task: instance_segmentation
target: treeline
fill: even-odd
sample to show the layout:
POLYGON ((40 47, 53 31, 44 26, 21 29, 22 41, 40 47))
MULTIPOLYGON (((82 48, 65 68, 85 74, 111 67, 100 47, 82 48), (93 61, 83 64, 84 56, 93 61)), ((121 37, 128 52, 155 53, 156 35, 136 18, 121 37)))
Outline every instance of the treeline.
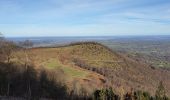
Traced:
POLYGON ((64 99, 68 97, 67 94, 66 87, 60 83, 56 81, 55 76, 50 76, 50 79, 46 70, 41 70, 39 71, 35 70, 33 66, 28 66, 27 69, 23 66, 22 66, 11 64, 0 63, 0 96, 13 97, 20 97, 25 98, 30 100, 33 99, 45 98, 60 99, 64 99))
POLYGON ((165 90, 161 81, 160 83, 157 90, 155 94, 155 96, 151 96, 148 92, 138 91, 134 91, 134 92, 132 91, 125 94, 124 95, 123 97, 120 96, 114 93, 112 88, 108 88, 99 90, 96 90, 93 95, 93 100, 170 100, 166 95, 165 90))
POLYGON ((74 57, 73 61, 75 64, 76 65, 80 67, 81 68, 95 72, 108 78, 112 78, 111 79, 114 77, 112 75, 114 74, 110 74, 113 72, 113 69, 109 67, 106 66, 102 67, 91 66, 87 64, 86 63, 85 61, 75 58, 74 57))
MULTIPOLYGON (((129 92, 123 95, 125 96, 122 98, 118 95, 113 92, 112 88, 97 90, 94 92, 93 97, 94 100, 170 100, 166 95, 166 92, 162 82, 160 82, 160 83, 157 90, 155 94, 155 96, 151 96, 148 92, 139 91, 129 92)), ((108 67, 103 67, 99 68, 87 65, 83 60, 77 59, 75 59, 77 58, 73 59, 73 62, 78 66, 81 68, 95 72, 108 78, 111 80, 114 79, 114 78, 111 73, 114 71, 108 67)), ((104 83, 108 81, 109 80, 102 80, 103 82, 104 83)))
MULTIPOLYGON (((107 46, 102 44, 98 42, 92 41, 87 41, 83 42, 77 42, 71 43, 65 46, 70 46, 83 45, 96 45, 101 46, 110 52, 118 56, 119 58, 120 56, 120 55, 112 50, 112 49, 107 46)), ((94 47, 96 50, 95 46, 94 47)))

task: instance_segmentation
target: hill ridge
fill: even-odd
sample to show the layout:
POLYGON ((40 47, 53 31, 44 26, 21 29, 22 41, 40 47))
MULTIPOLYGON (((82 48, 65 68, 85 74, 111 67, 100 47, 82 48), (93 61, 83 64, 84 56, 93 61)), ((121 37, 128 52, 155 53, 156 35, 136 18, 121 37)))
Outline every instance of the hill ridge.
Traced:
POLYGON ((121 87, 123 91, 130 91, 131 88, 139 90, 143 90, 148 91, 152 94, 154 94, 156 88, 160 81, 164 79, 164 83, 167 89, 167 92, 170 96, 170 78, 169 80, 170 75, 169 72, 166 72, 162 73, 163 70, 157 69, 152 69, 149 65, 140 63, 133 60, 122 54, 116 52, 104 45, 96 42, 77 42, 75 43, 70 43, 70 44, 58 47, 42 48, 44 47, 34 48, 30 49, 31 54, 29 55, 34 55, 33 59, 36 63, 40 64, 42 64, 38 66, 43 66, 47 68, 54 69, 61 69, 67 74, 72 78, 70 79, 78 78, 81 85, 82 84, 90 88, 88 84, 94 85, 94 88, 99 88, 107 86, 112 86, 118 94, 119 92, 120 94, 120 89, 121 87), (103 84, 100 82, 101 76, 98 76, 92 72, 96 72, 101 75, 105 78, 105 81, 103 81, 103 84), (84 70, 80 70, 73 66, 81 67, 79 68, 86 69, 84 70), (84 83, 82 82, 85 82, 81 80, 88 79, 92 81, 87 81, 84 83), (101 84, 101 86, 95 87, 96 84, 101 84), (165 77, 163 78, 158 74, 161 74, 165 77), (93 77, 88 77, 91 76, 93 77))

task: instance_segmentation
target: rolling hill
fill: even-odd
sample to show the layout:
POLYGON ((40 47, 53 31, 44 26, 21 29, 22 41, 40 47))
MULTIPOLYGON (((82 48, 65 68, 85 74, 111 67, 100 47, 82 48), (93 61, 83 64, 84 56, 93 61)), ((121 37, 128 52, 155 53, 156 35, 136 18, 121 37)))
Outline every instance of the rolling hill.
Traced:
MULTIPOLYGON (((132 90, 141 90, 150 92, 153 95, 155 92, 158 85, 160 81, 163 81, 167 93, 170 97, 170 71, 164 70, 157 68, 153 68, 147 64, 141 63, 131 59, 122 54, 113 51, 107 47, 101 44, 93 42, 81 42, 79 43, 74 43, 67 45, 59 47, 46 47, 32 48, 28 50, 29 62, 34 64, 37 70, 42 69, 42 68, 58 74, 54 74, 55 77, 58 77, 58 79, 69 87, 69 93, 73 88, 79 91, 85 91, 89 95, 94 91, 92 90, 99 89, 105 87, 113 87, 115 90, 115 92, 121 95, 132 90)), ((24 61, 23 57, 25 53, 22 51, 14 52, 12 61, 22 64, 24 61)))

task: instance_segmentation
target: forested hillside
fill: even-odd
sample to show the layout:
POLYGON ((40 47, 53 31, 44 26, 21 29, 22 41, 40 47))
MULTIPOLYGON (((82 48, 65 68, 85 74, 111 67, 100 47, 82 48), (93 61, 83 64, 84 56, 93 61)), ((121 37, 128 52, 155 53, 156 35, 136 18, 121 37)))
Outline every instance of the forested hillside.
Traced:
POLYGON ((27 41, 17 44, 13 42, 5 40, 4 38, 1 38, 0 45, 0 57, 1 55, 0 64, 0 94, 2 98, 35 99, 42 99, 44 98, 48 99, 75 100, 83 100, 81 99, 90 100, 92 99, 97 100, 117 100, 121 99, 128 100, 167 100, 170 92, 170 72, 166 70, 159 69, 155 69, 145 63, 145 64, 137 62, 123 54, 118 53, 103 45, 95 42, 80 42, 62 46, 58 47, 46 47, 32 48, 32 41, 27 41))

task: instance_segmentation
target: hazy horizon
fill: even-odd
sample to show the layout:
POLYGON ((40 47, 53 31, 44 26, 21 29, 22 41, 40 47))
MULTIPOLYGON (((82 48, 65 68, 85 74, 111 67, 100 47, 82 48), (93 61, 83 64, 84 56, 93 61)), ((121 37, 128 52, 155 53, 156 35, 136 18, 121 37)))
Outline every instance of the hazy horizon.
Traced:
POLYGON ((161 35, 157 34, 159 35, 153 35, 147 34, 149 35, 105 35, 101 36, 103 35, 99 35, 93 36, 94 35, 90 36, 91 35, 85 36, 77 36, 79 35, 75 36, 71 35, 73 36, 69 35, 71 36, 49 36, 51 35, 47 36, 49 35, 45 36, 7 36, 3 35, 4 37, 9 38, 42 38, 40 37, 45 38, 47 37, 48 38, 62 37, 67 37, 65 38, 69 37, 67 38, 72 37, 157 37, 162 36, 160 37, 164 36, 162 37, 166 36, 164 37, 169 36, 170 36, 170 34, 164 35, 159 34, 161 35))

